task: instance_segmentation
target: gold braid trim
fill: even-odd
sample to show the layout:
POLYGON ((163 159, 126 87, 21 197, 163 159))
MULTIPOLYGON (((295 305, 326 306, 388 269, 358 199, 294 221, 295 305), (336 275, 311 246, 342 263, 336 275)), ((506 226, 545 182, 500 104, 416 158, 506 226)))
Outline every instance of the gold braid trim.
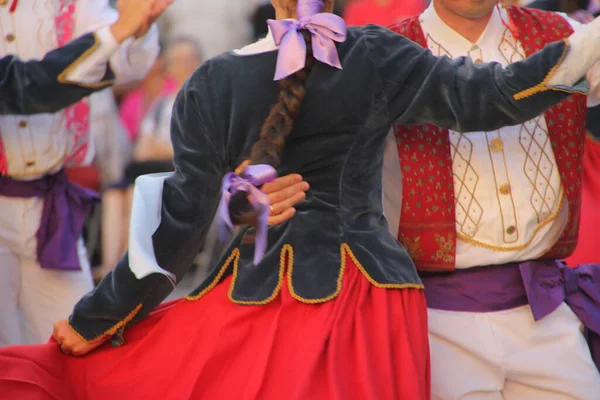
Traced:
POLYGON ((234 263, 234 268, 232 281, 228 293, 228 298, 234 303, 240 305, 265 305, 273 301, 279 294, 283 283, 285 266, 285 254, 288 253, 292 264, 293 260, 293 249, 291 245, 287 244, 282 247, 280 254, 280 261, 278 282, 272 294, 267 299, 259 301, 247 301, 237 300, 233 298, 233 293, 237 279, 239 254, 234 263))
POLYGON ((591 132, 587 131, 586 132, 586 137, 591 140, 591 141, 595 143, 600 144, 600 138, 594 136, 591 132))
POLYGON ((586 94, 582 92, 574 90, 568 90, 556 88, 550 88, 546 86, 548 82, 556 72, 556 71, 560 65, 564 60, 568 52, 570 46, 567 39, 563 39, 563 41, 566 45, 562 53, 560 58, 556 64, 548 73, 542 82, 528 89, 526 89, 514 95, 513 98, 516 100, 520 100, 548 90, 561 91, 571 93, 575 93, 586 94))
POLYGON ((221 267, 217 275, 209 285, 199 293, 193 296, 186 296, 185 299, 189 301, 194 301, 198 300, 215 287, 220 281, 225 272, 233 262, 233 276, 228 293, 229 300, 238 305, 265 305, 276 299, 280 292, 282 287, 285 274, 286 264, 286 255, 288 256, 289 262, 287 273, 287 281, 289 292, 294 299, 305 304, 320 304, 331 300, 337 297, 342 289, 342 281, 346 268, 347 254, 352 260, 359 270, 372 285, 379 288, 390 289, 423 289, 423 285, 414 283, 400 284, 384 284, 376 282, 367 272, 357 259, 347 243, 343 243, 340 247, 340 271, 337 280, 336 289, 334 293, 326 297, 315 299, 311 299, 305 298, 297 294, 293 286, 294 251, 292 246, 287 244, 282 247, 280 254, 279 277, 277 285, 270 296, 267 299, 259 301, 249 301, 237 300, 233 298, 233 294, 238 274, 240 253, 239 249, 235 249, 221 267))
POLYGON ((377 282, 371 277, 362 265, 357 259, 350 248, 348 244, 344 243, 341 245, 342 253, 342 263, 345 264, 346 254, 349 255, 352 260, 359 270, 372 285, 378 288, 391 289, 422 289, 425 287, 421 284, 412 283, 400 284, 385 284, 377 282))
POLYGON ((292 278, 293 268, 294 264, 293 259, 293 250, 290 245, 291 252, 290 257, 290 263, 288 271, 288 286, 291 296, 298 301, 307 304, 317 304, 326 302, 331 300, 338 296, 341 291, 342 287, 342 281, 345 270, 345 260, 344 256, 343 245, 342 244, 341 255, 341 259, 339 275, 338 276, 336 289, 334 293, 326 297, 317 299, 307 299, 300 296, 296 293, 293 287, 292 278))
POLYGON ((110 336, 114 335, 119 329, 123 327, 131 321, 139 312, 142 309, 143 305, 139 304, 136 308, 129 313, 125 318, 103 333, 99 335, 93 339, 89 340, 85 339, 70 323, 67 319, 67 322, 69 326, 78 337, 87 343, 91 344, 110 336))
POLYGON ((96 33, 94 33, 94 44, 80 56, 63 71, 59 75, 57 79, 59 83, 70 84, 76 85, 85 88, 98 88, 107 87, 111 85, 115 82, 114 80, 106 81, 107 82, 89 83, 91 84, 78 82, 67 80, 66 77, 67 75, 97 49, 100 45, 100 41, 96 33))
POLYGON ((240 253, 239 249, 235 248, 231 254, 222 266, 219 271, 217 275, 209 285, 199 293, 193 296, 185 296, 185 299, 189 301, 194 301, 198 300, 215 287, 220 281, 223 275, 233 261, 236 272, 240 253))

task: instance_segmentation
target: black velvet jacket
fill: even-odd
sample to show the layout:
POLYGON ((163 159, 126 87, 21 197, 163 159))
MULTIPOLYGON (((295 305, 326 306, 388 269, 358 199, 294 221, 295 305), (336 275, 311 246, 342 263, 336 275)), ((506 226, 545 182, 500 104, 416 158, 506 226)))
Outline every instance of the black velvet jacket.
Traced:
POLYGON ((97 46, 98 42, 94 34, 90 33, 82 36, 66 45, 49 52, 41 61, 30 61, 24 62, 14 56, 6 56, 0 59, 0 115, 9 114, 31 114, 56 112, 99 90, 105 88, 113 83, 114 75, 109 68, 102 81, 93 85, 82 85, 69 83, 63 77, 69 69, 73 67, 97 46))
MULTIPOLYGON (((317 303, 333 299, 339 292, 346 257, 354 257, 362 272, 373 285, 389 288, 421 287, 420 279, 406 251, 389 232, 382 210, 381 174, 385 137, 392 123, 413 124, 433 123, 456 131, 491 130, 520 123, 540 114, 547 107, 564 99, 569 93, 545 90, 542 84, 568 48, 565 42, 556 42, 538 54, 504 69, 498 64, 474 64, 468 59, 437 58, 409 40, 380 27, 350 28, 346 43, 338 45, 343 72, 317 62, 310 76, 302 111, 286 144, 279 173, 299 172, 310 183, 311 189, 292 220, 269 229, 268 251, 259 265, 252 265, 253 244, 244 244, 245 229, 236 236, 207 280, 189 296, 190 300, 197 299, 230 274, 235 274, 229 298, 238 304, 265 304, 277 296, 284 279, 283 262, 286 256, 292 261, 287 272, 294 297, 300 301, 317 303), (517 101, 514 96, 522 92, 528 95, 517 101)), ((172 132, 176 171, 164 183, 161 224, 153 235, 153 245, 158 264, 181 280, 202 245, 218 205, 222 176, 242 161, 257 138, 260 127, 277 95, 277 83, 273 81, 277 50, 245 57, 227 53, 205 63, 187 83, 178 97, 173 113, 172 132)), ((146 316, 173 290, 172 284, 164 275, 154 274, 140 280, 135 278, 125 257, 114 271, 78 303, 69 323, 85 340, 92 341, 116 333, 115 342, 126 323, 146 316)))

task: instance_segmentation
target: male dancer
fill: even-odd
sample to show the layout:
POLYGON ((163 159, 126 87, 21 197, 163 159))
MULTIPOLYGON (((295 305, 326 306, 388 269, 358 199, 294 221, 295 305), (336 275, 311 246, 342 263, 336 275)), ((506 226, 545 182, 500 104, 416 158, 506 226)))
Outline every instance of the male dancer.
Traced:
MULTIPOLYGON (((434 399, 495 399, 520 400, 597 399, 600 392, 600 375, 593 362, 582 329, 582 318, 593 336, 600 331, 599 321, 584 312, 592 305, 580 290, 587 285, 592 296, 600 286, 600 269, 575 272, 556 261, 569 255, 576 246, 581 198, 581 180, 586 104, 598 104, 600 69, 597 65, 588 73, 591 89, 588 96, 574 95, 542 115, 522 125, 503 128, 493 132, 456 133, 431 126, 395 127, 395 146, 388 148, 385 175, 386 213, 391 225, 421 271, 428 301, 432 363, 432 391, 434 399)), ((403 22, 393 28, 436 54, 450 57, 469 56, 476 63, 494 61, 505 64, 525 58, 548 43, 568 37, 579 24, 558 14, 515 7, 501 7, 496 0, 433 0, 432 4, 421 16, 403 22)), ((597 38, 580 36, 576 40, 593 44, 597 38)), ((523 95, 529 95, 544 88, 538 87, 523 95)))
MULTIPOLYGON (((14 115, 0 117, 0 322, 0 345, 45 341, 51 332, 53 322, 67 315, 78 298, 93 288, 85 250, 79 237, 84 216, 96 199, 93 195, 69 183, 63 170, 65 166, 84 165, 91 160, 93 153, 88 136, 89 104, 84 100, 58 113, 26 117, 14 115)), ((41 2, 34 0, 0 2, 0 55, 13 54, 23 58, 40 58, 49 50, 65 44, 77 36, 95 30, 102 46, 84 60, 97 66, 86 67, 82 60, 70 66, 67 76, 82 86, 97 86, 106 72, 106 54, 113 52, 115 36, 109 28, 99 29, 116 21, 119 14, 110 7, 107 0, 49 0, 41 2)), ((153 63, 158 51, 157 28, 149 26, 170 2, 166 0, 119 1, 118 9, 124 15, 141 15, 146 18, 133 35, 138 39, 125 41, 110 59, 110 66, 120 81, 143 77, 153 63)))

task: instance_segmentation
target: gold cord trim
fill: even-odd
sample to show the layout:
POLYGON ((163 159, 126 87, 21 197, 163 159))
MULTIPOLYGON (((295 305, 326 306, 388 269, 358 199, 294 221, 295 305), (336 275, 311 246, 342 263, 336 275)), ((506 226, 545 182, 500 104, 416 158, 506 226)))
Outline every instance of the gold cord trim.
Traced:
POLYGON ((414 284, 410 283, 404 284, 384 284, 376 282, 368 273, 362 265, 355 256, 347 243, 343 243, 341 246, 342 256, 342 264, 345 265, 346 255, 347 253, 360 271, 370 283, 374 286, 378 288, 391 289, 407 289, 411 288, 416 289, 422 289, 425 287, 421 284, 414 284))
POLYGON ((78 337, 87 343, 91 344, 110 336, 114 335, 119 329, 123 327, 131 321, 139 312, 142 309, 143 305, 139 304, 136 308, 129 313, 125 318, 103 333, 99 335, 93 339, 89 340, 85 339, 70 323, 67 319, 67 322, 69 326, 78 337))
POLYGON ((588 131, 586 131, 586 137, 591 140, 591 141, 595 143, 600 144, 600 138, 595 137, 593 134, 588 131))
POLYGON ((233 276, 228 293, 229 300, 238 305, 265 305, 276 299, 280 292, 284 281, 286 265, 286 255, 288 256, 289 262, 287 273, 287 280, 288 288, 292 297, 298 301, 307 304, 320 304, 331 300, 337 297, 342 289, 342 282, 346 267, 346 256, 349 255, 359 270, 372 285, 379 288, 392 289, 406 289, 410 288, 419 289, 423 289, 423 284, 384 284, 376 282, 367 272, 360 262, 358 261, 347 243, 343 243, 340 247, 340 271, 337 280, 336 289, 334 293, 324 298, 312 299, 305 298, 297 294, 294 289, 292 277, 294 265, 294 251, 292 246, 287 244, 282 247, 280 254, 279 277, 277 285, 270 296, 267 299, 259 301, 247 301, 237 300, 233 298, 233 294, 238 275, 240 253, 239 249, 235 249, 221 267, 217 275, 209 285, 199 293, 193 296, 186 296, 185 299, 189 301, 194 301, 198 300, 215 287, 220 281, 225 272, 233 261, 233 276))
POLYGON ((232 262, 234 262, 234 266, 237 271, 238 260, 239 260, 240 253, 239 249, 235 248, 231 254, 221 267, 217 275, 209 285, 199 293, 193 296, 185 296, 185 299, 189 301, 194 301, 198 300, 215 287, 220 281, 223 275, 232 262))
POLYGON ((457 231, 457 238, 461 240, 479 247, 499 252, 505 252, 522 250, 531 244, 540 230, 550 223, 556 220, 561 211, 564 206, 565 198, 565 193, 563 189, 560 194, 559 205, 556 211, 547 219, 537 226, 533 231, 531 238, 526 242, 520 245, 515 246, 503 247, 488 244, 477 241, 462 234, 457 231))
POLYGON ((247 301, 237 300, 233 298, 233 292, 237 278, 239 257, 235 259, 233 276, 228 295, 229 299, 234 303, 240 305, 265 305, 273 301, 279 294, 283 283, 285 266, 285 257, 286 253, 289 253, 290 263, 293 263, 293 249, 291 245, 287 244, 282 247, 280 254, 280 261, 278 282, 272 294, 267 299, 259 301, 247 301))
POLYGON ((547 82, 552 78, 558 68, 564 60, 570 47, 569 43, 567 39, 563 39, 565 46, 561 55, 561 56, 555 66, 551 69, 543 80, 538 84, 528 89, 526 89, 514 95, 513 98, 516 100, 520 100, 548 90, 561 91, 571 93, 575 92, 582 93, 578 91, 571 91, 563 89, 550 88, 546 86, 547 82))
POLYGON ((91 84, 78 82, 67 80, 66 77, 67 75, 97 49, 100 45, 100 41, 96 33, 94 33, 94 44, 87 50, 81 55, 72 63, 68 66, 59 74, 57 79, 59 83, 71 84, 86 88, 98 88, 107 87, 113 84, 115 80, 105 81, 106 82, 90 83, 91 84))
POLYGON ((317 304, 326 302, 331 300, 338 296, 341 291, 342 287, 342 281, 345 270, 345 259, 342 244, 341 253, 341 258, 340 269, 339 274, 337 280, 336 289, 334 293, 324 298, 312 299, 303 298, 296 293, 293 287, 292 276, 294 263, 293 260, 293 249, 291 250, 292 252, 290 256, 290 263, 288 271, 288 286, 291 296, 298 301, 307 304, 317 304))

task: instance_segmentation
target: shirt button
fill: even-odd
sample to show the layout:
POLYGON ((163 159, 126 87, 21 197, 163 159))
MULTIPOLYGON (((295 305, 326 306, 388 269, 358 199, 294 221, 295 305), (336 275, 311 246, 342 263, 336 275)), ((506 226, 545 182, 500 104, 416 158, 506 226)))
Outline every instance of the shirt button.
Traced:
POLYGON ((15 39, 15 35, 11 33, 7 33, 9 34, 6 34, 5 38, 7 42, 13 42, 15 39))
POLYGON ((490 141, 490 149, 494 152, 499 152, 503 150, 503 140, 499 138, 495 138, 490 141))
POLYGON ((8 4, 8 0, 0 0, 0 6, 4 7, 5 6, 8 4))
POLYGON ((506 183, 504 184, 502 184, 499 188, 499 192, 503 195, 507 195, 511 193, 511 188, 510 184, 506 183))
POLYGON ((27 126, 27 121, 23 120, 22 119, 19 123, 19 127, 22 128, 28 127, 27 126))
POLYGON ((514 226, 509 226, 506 231, 507 233, 507 234, 511 235, 515 233, 516 229, 514 226))

